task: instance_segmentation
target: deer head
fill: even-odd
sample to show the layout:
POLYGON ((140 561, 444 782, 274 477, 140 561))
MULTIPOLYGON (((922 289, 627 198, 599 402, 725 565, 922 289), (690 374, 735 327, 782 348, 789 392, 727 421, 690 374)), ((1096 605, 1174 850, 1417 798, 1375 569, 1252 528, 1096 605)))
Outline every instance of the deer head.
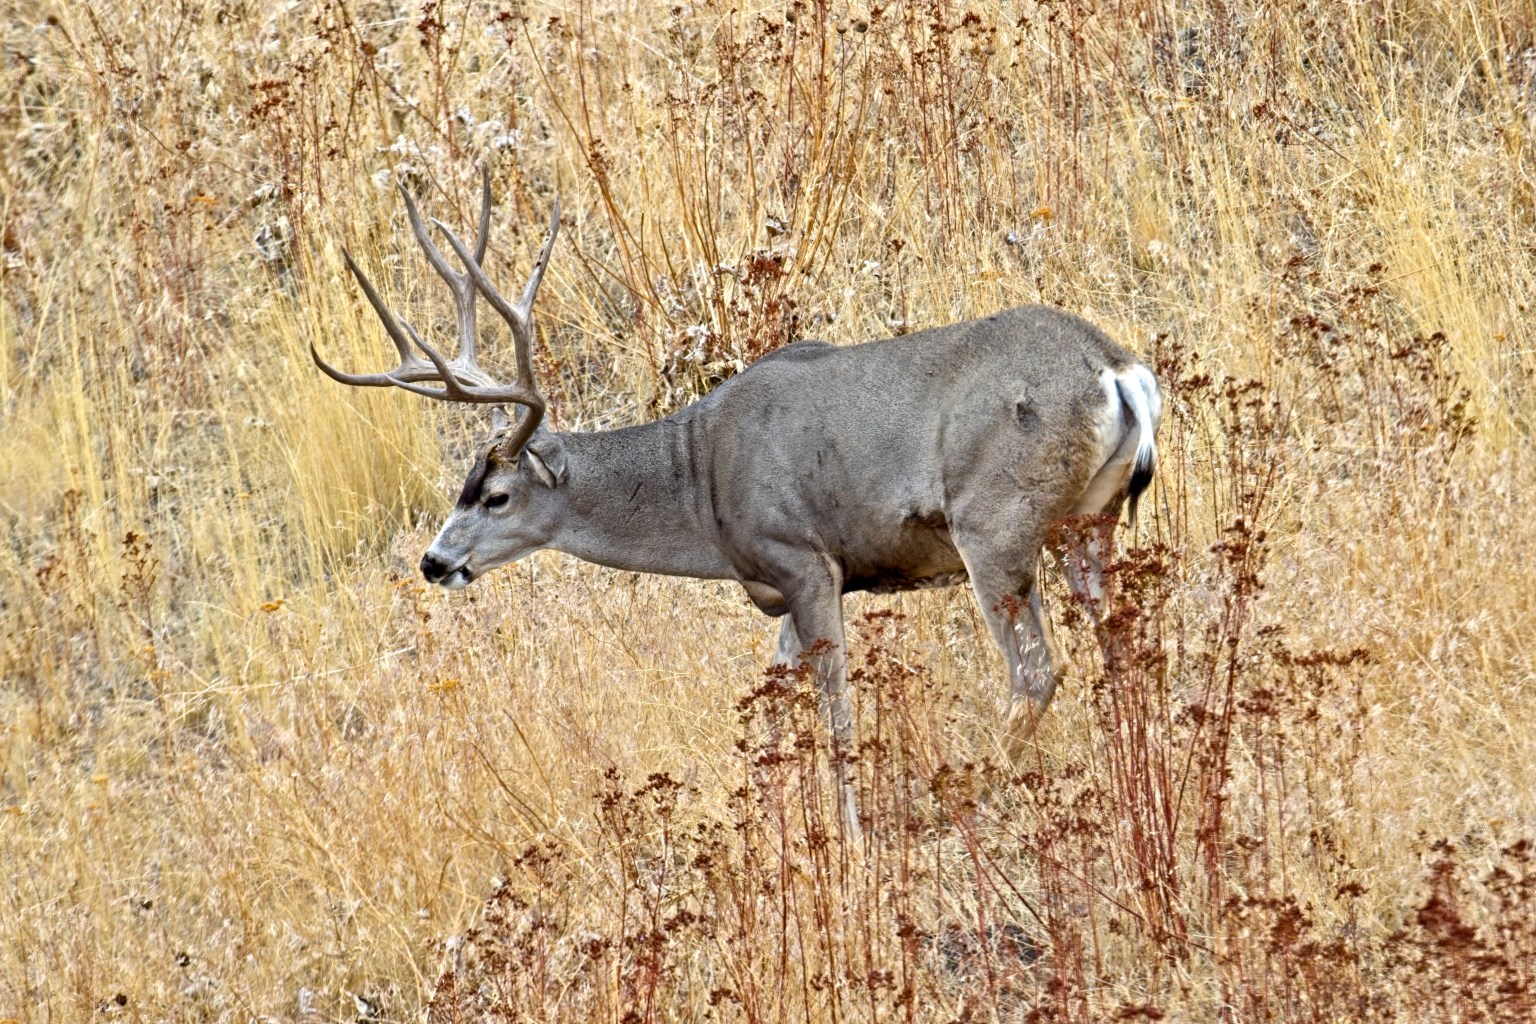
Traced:
POLYGON ((348 375, 325 363, 311 343, 311 356, 322 371, 341 384, 366 387, 394 386, 437 400, 492 406, 492 435, 480 448, 456 506, 420 562, 424 578, 454 590, 492 569, 542 547, 557 525, 562 502, 558 495, 565 473, 564 447, 558 436, 541 429, 545 404, 534 381, 531 354, 533 336, 532 307, 559 228, 559 205, 556 201, 547 234, 519 301, 509 304, 486 277, 481 266, 488 243, 491 204, 489 174, 482 175, 482 203, 473 253, 448 227, 433 219, 464 267, 462 274, 454 270, 433 241, 410 193, 400 185, 413 233, 433 268, 448 284, 454 297, 460 353, 450 361, 420 336, 413 326, 394 317, 349 252, 343 249, 344 259, 399 353, 400 363, 390 372, 348 375), (515 383, 501 384, 476 362, 476 296, 479 292, 512 330, 517 371, 515 383), (523 407, 515 421, 504 408, 507 403, 523 407))

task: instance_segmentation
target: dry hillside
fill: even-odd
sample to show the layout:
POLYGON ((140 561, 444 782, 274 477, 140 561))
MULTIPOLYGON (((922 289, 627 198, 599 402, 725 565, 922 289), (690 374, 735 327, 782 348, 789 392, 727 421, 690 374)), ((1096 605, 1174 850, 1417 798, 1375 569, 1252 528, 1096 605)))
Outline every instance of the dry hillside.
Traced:
POLYGON ((781 1021, 1529 1021, 1536 1013, 1536 352, 1528 309, 1536 284, 1536 6, 1525 0, 983 0, 973 3, 286 0, 39 0, 0 11, 0 1021, 702 1020, 781 1021), (564 228, 540 296, 537 368, 559 429, 616 427, 667 413, 794 337, 852 343, 1038 301, 1083 313, 1147 358, 1165 389, 1160 475, 1115 569, 1115 623, 1131 654, 1106 671, 1093 633, 1054 576, 1049 596, 1072 667, 1036 749, 1010 774, 994 758, 1001 667, 966 589, 849 601, 867 842, 838 840, 814 705, 803 680, 764 677, 775 630, 733 585, 632 576, 544 553, 455 594, 427 588, 413 571, 486 425, 479 413, 330 383, 309 362, 311 342, 347 369, 382 369, 391 350, 340 258, 345 243, 423 329, 451 331, 447 293, 413 247, 395 181, 446 222, 468 228, 482 165, 497 195, 490 274, 515 288, 559 196, 564 228))

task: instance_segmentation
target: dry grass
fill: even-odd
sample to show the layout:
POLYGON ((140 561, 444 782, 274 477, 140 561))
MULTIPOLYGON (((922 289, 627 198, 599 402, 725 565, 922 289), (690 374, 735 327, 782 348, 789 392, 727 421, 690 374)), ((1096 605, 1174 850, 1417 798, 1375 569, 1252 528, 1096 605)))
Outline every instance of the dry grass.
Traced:
POLYGON ((1154 1, 891 5, 438 4, 54 3, 4 14, 0 134, 0 532, 0 1019, 189 1021, 409 1019, 1529 1020, 1536 995, 1536 685, 1532 331, 1536 8, 1514 0, 1190 4, 1154 1), (482 161, 499 196, 493 274, 518 278, 558 192, 567 220, 542 298, 540 372, 566 430, 633 422, 673 408, 792 336, 850 342, 1038 300, 1081 311, 1154 360, 1169 398, 1160 482, 1118 575, 1120 647, 1111 667, 1062 592, 1053 594, 1074 667, 1031 763, 985 805, 973 801, 1003 696, 998 664, 964 590, 856 603, 861 737, 857 772, 874 826, 862 850, 837 842, 803 680, 764 678, 772 630, 728 585, 631 577, 548 554, 454 594, 426 590, 412 572, 482 423, 401 395, 349 393, 312 369, 311 340, 342 366, 373 367, 388 349, 342 272, 340 241, 359 251, 417 323, 447 316, 442 289, 413 255, 390 181, 406 180, 443 219, 464 223, 482 161), (790 718, 779 747, 761 725, 766 713, 790 718))

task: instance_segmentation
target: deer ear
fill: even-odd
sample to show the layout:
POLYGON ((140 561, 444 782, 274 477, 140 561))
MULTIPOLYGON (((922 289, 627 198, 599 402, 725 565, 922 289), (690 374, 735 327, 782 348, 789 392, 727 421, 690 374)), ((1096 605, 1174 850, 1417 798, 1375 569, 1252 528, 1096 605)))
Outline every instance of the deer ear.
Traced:
POLYGON ((492 432, 499 434, 511 429, 513 421, 502 406, 492 406, 491 412, 492 432))
POLYGON ((524 453, 535 472, 546 487, 553 488, 565 479, 567 468, 567 454, 563 439, 555 433, 541 429, 533 434, 524 447, 524 453))

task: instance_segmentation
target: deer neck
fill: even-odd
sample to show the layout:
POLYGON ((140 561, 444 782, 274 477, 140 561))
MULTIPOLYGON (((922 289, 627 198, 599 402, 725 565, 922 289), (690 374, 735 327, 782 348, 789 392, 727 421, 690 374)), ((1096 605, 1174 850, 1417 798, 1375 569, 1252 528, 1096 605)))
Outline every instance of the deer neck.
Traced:
POLYGON ((734 578, 735 572, 717 544, 706 481, 701 481, 693 431, 675 420, 662 421, 616 430, 561 435, 567 450, 568 478, 560 484, 566 495, 566 511, 548 547, 606 566, 629 571, 706 578, 734 578))

